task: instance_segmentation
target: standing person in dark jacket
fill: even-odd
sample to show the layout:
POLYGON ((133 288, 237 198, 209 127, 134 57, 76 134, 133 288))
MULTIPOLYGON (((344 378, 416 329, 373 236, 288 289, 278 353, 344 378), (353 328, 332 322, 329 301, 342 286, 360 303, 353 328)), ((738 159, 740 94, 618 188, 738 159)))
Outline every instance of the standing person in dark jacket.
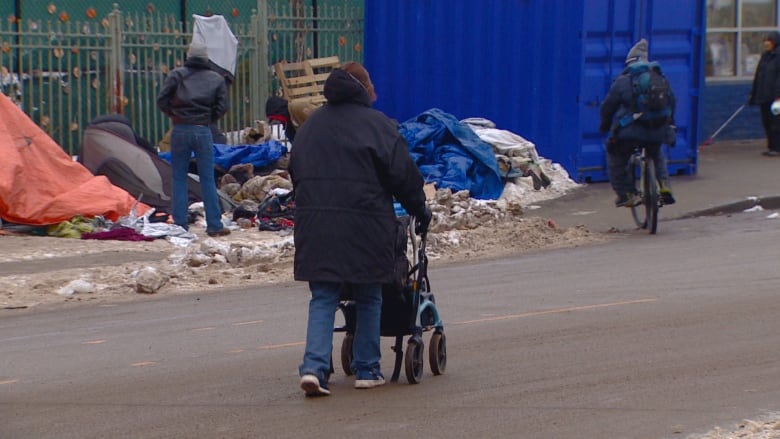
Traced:
POLYGON ((671 191, 666 160, 661 145, 666 139, 668 131, 674 119, 675 99, 673 93, 669 95, 671 114, 664 125, 656 127, 649 127, 639 123, 635 119, 624 126, 620 123, 627 117, 631 120, 631 115, 636 111, 634 93, 630 71, 630 67, 635 63, 648 63, 648 42, 643 38, 632 47, 627 55, 625 62, 626 67, 613 82, 600 109, 600 133, 610 133, 606 143, 608 172, 611 185, 617 196, 615 203, 616 207, 632 207, 642 201, 635 192, 633 176, 628 173, 627 164, 636 146, 644 146, 647 152, 654 160, 656 171, 656 177, 659 183, 661 196, 664 204, 674 204, 675 200, 671 191))
POLYGON ((217 192, 214 171, 214 143, 211 126, 225 114, 228 109, 228 100, 227 87, 224 78, 210 68, 206 45, 191 43, 184 66, 173 70, 169 73, 157 98, 158 108, 171 119, 174 125, 171 136, 171 156, 173 176, 172 206, 174 223, 188 230, 188 202, 187 175, 193 151, 197 157, 197 166, 204 205, 207 226, 206 231, 209 236, 226 236, 231 232, 224 227, 221 218, 222 212, 217 192))
POLYGON ((780 156, 780 115, 774 115, 771 110, 772 103, 780 100, 780 32, 770 32, 763 41, 764 51, 757 66, 750 95, 749 103, 760 107, 762 125, 767 139, 767 150, 761 154, 768 156, 780 156))
POLYGON ((305 354, 299 369, 301 387, 307 396, 329 395, 328 382, 331 364, 334 322, 342 285, 350 289, 356 302, 357 322, 353 345, 353 361, 351 366, 355 373, 355 388, 371 388, 385 384, 380 367, 380 324, 383 283, 392 282, 394 269, 394 245, 396 226, 393 198, 397 199, 405 209, 417 218, 416 233, 426 233, 432 212, 426 207, 422 176, 409 154, 407 142, 399 133, 397 124, 370 106, 376 97, 368 72, 358 63, 348 63, 330 73, 324 85, 325 105, 313 112, 297 132, 292 148, 289 169, 296 196, 294 278, 300 281, 308 281, 311 292, 305 354))

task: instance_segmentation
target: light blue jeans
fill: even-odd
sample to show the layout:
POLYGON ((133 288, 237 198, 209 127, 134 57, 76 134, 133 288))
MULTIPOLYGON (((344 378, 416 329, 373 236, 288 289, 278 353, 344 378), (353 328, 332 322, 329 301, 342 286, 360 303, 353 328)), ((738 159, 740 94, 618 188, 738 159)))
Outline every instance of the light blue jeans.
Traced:
POLYGON ((188 187, 188 173, 190 160, 194 152, 197 159, 197 167, 204 206, 207 226, 207 232, 217 232, 223 228, 221 217, 222 212, 216 186, 214 171, 214 150, 212 133, 208 126, 176 124, 173 129, 171 137, 171 157, 173 178, 172 211, 174 223, 188 230, 188 208, 189 204, 188 187))
MULTIPOLYGON (((341 284, 332 282, 310 282, 311 300, 310 298, 305 351, 302 363, 299 368, 300 375, 311 374, 318 376, 325 383, 330 371, 333 346, 333 332, 336 314, 341 293, 341 284)), ((374 284, 350 284, 356 306, 356 325, 353 343, 353 360, 351 367, 353 371, 373 371, 380 372, 380 333, 382 298, 382 287, 380 283, 374 284)))

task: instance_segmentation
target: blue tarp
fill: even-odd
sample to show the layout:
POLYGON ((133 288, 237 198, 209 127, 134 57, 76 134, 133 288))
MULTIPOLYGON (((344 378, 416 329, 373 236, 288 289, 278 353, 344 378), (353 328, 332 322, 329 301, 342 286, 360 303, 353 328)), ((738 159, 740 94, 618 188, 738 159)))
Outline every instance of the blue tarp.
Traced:
POLYGON ((498 199, 503 192, 503 184, 494 151, 491 146, 480 139, 472 129, 458 121, 454 116, 437 109, 431 109, 400 125, 400 133, 408 143, 411 154, 427 183, 435 183, 437 188, 448 188, 455 192, 468 189, 472 198, 481 199, 498 199))
MULTIPOLYGON (((251 163, 256 169, 275 164, 287 151, 286 145, 274 140, 268 142, 256 145, 231 145, 214 144, 215 164, 227 171, 234 165, 251 163)), ((171 163, 171 152, 159 153, 159 157, 171 163)))

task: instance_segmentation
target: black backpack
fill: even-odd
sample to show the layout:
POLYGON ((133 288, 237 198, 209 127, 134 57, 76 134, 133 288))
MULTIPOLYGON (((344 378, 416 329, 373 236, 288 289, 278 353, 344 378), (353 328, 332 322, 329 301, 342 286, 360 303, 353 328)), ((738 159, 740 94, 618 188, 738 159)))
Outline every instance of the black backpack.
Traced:
POLYGON ((673 97, 671 87, 667 79, 661 72, 660 65, 656 62, 636 62, 629 67, 634 100, 631 119, 649 128, 659 128, 671 122, 673 97))

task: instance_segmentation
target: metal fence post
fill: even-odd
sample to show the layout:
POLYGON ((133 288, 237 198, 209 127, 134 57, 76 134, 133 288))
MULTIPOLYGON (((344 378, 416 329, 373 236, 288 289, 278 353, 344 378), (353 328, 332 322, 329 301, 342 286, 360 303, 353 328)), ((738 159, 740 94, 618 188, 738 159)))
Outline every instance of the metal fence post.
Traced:
POLYGON ((115 112, 122 115, 124 106, 123 97, 124 95, 123 90, 124 74, 122 66, 123 62, 122 45, 121 14, 118 3, 113 3, 113 10, 108 17, 109 27, 108 31, 110 40, 109 47, 109 70, 107 73, 107 93, 109 101, 109 107, 115 112))
POLYGON ((256 50, 253 65, 254 84, 252 96, 258 106, 256 115, 262 120, 266 120, 265 107, 265 103, 269 99, 271 89, 268 41, 268 7, 267 0, 258 0, 258 9, 253 18, 253 31, 255 35, 255 48, 256 50))

